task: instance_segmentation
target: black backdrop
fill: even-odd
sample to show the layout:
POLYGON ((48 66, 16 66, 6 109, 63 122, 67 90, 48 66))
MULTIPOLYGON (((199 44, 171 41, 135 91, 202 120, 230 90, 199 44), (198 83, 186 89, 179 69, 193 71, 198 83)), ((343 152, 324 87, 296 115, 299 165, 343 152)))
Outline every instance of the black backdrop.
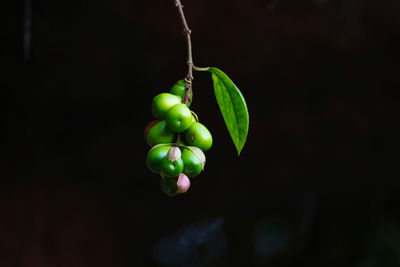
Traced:
POLYGON ((228 73, 242 91, 247 101, 250 115, 250 129, 247 143, 241 155, 237 157, 216 103, 209 73, 195 73, 193 108, 214 136, 214 147, 208 152, 205 172, 193 180, 188 193, 174 198, 166 197, 160 190, 159 177, 146 169, 145 158, 148 148, 143 139, 143 128, 152 118, 150 107, 152 96, 167 90, 186 73, 186 47, 178 14, 173 1, 105 1, 66 1, 32 0, 32 38, 29 58, 23 58, 24 6, 21 0, 3 3, 1 12, 7 28, 2 32, 1 70, 2 130, 3 134, 0 193, 0 266, 316 266, 400 266, 400 237, 398 152, 400 107, 398 103, 399 92, 400 2, 387 0, 308 0, 302 1, 220 0, 184 1, 186 15, 192 31, 194 61, 197 66, 216 66, 228 73))

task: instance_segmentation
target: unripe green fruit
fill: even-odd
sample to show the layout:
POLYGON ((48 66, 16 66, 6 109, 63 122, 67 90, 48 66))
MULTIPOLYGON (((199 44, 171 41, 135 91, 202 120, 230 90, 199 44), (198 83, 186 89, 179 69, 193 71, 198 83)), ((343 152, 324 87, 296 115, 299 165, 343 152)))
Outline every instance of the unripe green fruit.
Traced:
MULTIPOLYGON (((181 97, 183 100, 186 96, 187 91, 186 84, 183 80, 180 80, 171 88, 170 93, 181 97)), ((190 93, 190 97, 192 100, 193 96, 193 91, 191 91, 190 93)), ((187 104, 187 105, 189 108, 191 104, 190 100, 187 104)))
POLYGON ((168 152, 171 148, 173 146, 167 145, 162 145, 154 147, 148 152, 147 156, 146 163, 149 169, 152 171, 156 173, 160 173, 161 165, 161 160, 165 158, 168 152))
POLYGON ((202 164, 201 160, 197 157, 195 153, 194 153, 189 149, 185 149, 182 151, 181 158, 182 159, 184 166, 183 173, 187 175, 188 177, 192 177, 196 176, 200 174, 202 170, 202 164))
POLYGON ((200 148, 201 150, 206 151, 210 149, 212 145, 212 136, 208 129, 202 124, 198 122, 194 122, 186 132, 184 133, 185 137, 185 143, 189 146, 194 146, 200 148))
POLYGON ((193 120, 198 122, 199 120, 198 116, 197 115, 194 111, 191 110, 192 116, 193 116, 193 120))
POLYGON ((164 193, 169 196, 175 196, 179 194, 178 192, 177 179, 173 178, 162 178, 161 181, 161 188, 164 193))
POLYGON ((161 169, 161 174, 163 177, 172 178, 178 177, 180 173, 182 173, 184 165, 182 159, 179 159, 172 162, 168 159, 165 156, 163 159, 162 157, 160 164, 161 166, 160 171, 161 169))
POLYGON ((144 133, 144 138, 147 142, 147 139, 148 133, 153 126, 159 122, 159 120, 154 120, 150 122, 145 126, 144 133))
POLYGON ((166 120, 168 128, 173 131, 178 133, 186 130, 191 126, 192 122, 192 117, 193 117, 188 107, 184 104, 178 104, 169 109, 166 115, 166 120))
POLYGON ((153 146, 158 144, 171 143, 173 142, 175 133, 170 130, 167 126, 167 124, 165 120, 163 120, 154 125, 149 131, 147 135, 147 142, 149 146, 153 146))
POLYGON ((196 120, 194 116, 192 114, 191 123, 197 122, 196 121, 196 120))
POLYGON ((175 105, 181 103, 181 97, 168 93, 161 93, 153 98, 152 105, 152 111, 153 115, 157 118, 161 118, 165 116, 168 110, 175 105))
POLYGON ((179 80, 176 82, 176 84, 185 86, 186 85, 186 81, 183 79, 179 80))

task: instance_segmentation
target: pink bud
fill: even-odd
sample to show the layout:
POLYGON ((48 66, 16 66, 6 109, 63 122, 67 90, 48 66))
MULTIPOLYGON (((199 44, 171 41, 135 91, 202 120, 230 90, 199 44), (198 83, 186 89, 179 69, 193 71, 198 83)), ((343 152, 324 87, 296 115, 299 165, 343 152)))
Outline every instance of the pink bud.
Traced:
POLYGON ((178 188, 177 193, 184 193, 189 189, 190 185, 190 181, 188 177, 185 174, 181 173, 178 178, 177 184, 178 188))

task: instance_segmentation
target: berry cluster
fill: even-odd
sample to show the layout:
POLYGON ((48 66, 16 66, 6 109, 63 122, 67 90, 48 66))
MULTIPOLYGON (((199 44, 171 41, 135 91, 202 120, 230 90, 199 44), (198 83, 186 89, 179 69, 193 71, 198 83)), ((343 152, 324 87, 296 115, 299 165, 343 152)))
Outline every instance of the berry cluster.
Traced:
POLYGON ((188 177, 194 177, 200 174, 204 168, 205 162, 205 157, 203 151, 209 150, 212 145, 212 136, 208 129, 198 121, 197 115, 189 109, 193 95, 191 90, 189 99, 186 99, 187 95, 187 83, 183 80, 179 80, 172 88, 169 93, 162 93, 154 97, 152 103, 152 113, 158 119, 149 123, 145 129, 145 138, 149 146, 152 147, 148 153, 146 163, 150 170, 161 175, 161 188, 167 195, 174 196, 180 193, 185 193, 188 189, 190 185, 190 181, 188 177))

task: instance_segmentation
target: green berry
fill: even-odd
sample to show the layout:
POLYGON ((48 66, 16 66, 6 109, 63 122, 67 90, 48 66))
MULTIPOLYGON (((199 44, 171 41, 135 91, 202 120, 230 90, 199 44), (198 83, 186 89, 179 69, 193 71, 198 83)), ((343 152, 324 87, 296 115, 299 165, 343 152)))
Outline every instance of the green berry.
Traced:
POLYGON ((212 145, 212 136, 208 129, 202 124, 198 122, 194 122, 190 127, 184 134, 185 138, 185 143, 189 146, 195 146, 199 148, 204 151, 206 151, 210 149, 212 145))
POLYGON ((195 153, 194 153, 189 149, 183 149, 181 156, 184 166, 183 173, 187 175, 188 177, 192 177, 196 176, 200 174, 202 170, 202 164, 201 160, 197 157, 195 153))
POLYGON ((191 125, 193 120, 192 115, 188 107, 184 104, 178 104, 169 109, 166 115, 166 120, 168 128, 173 131, 178 133, 187 130, 191 125))
POLYGON ((152 105, 152 111, 153 115, 157 118, 161 118, 165 116, 168 110, 175 105, 181 103, 182 100, 181 97, 168 93, 161 93, 153 98, 152 105))
POLYGON ((176 84, 185 86, 186 85, 186 81, 183 79, 179 80, 176 82, 176 84))
POLYGON ((149 146, 153 146, 159 144, 172 143, 174 139, 175 133, 170 130, 167 126, 167 122, 164 120, 155 124, 149 131, 147 135, 147 142, 149 146))
MULTIPOLYGON (((186 82, 185 82, 182 80, 180 80, 171 88, 170 93, 178 96, 182 98, 183 100, 186 96, 187 90, 186 86, 186 82)), ((193 91, 191 91, 190 93, 190 97, 192 100, 193 96, 193 91)), ((187 106, 190 107, 191 102, 189 101, 188 100, 187 106)))
POLYGON ((177 179, 171 178, 162 178, 161 181, 161 188, 164 193, 169 196, 175 196, 179 194, 178 192, 177 179))
POLYGON ((156 173, 160 173, 161 165, 161 160, 166 157, 166 156, 168 152, 171 148, 173 146, 167 145, 160 145, 154 147, 148 152, 146 162, 147 165, 150 170, 156 173))
POLYGON ((182 173, 184 165, 182 159, 179 159, 172 162, 168 159, 165 157, 163 158, 162 158, 160 162, 161 168, 160 168, 162 176, 168 178, 173 178, 178 177, 180 173, 182 173))

